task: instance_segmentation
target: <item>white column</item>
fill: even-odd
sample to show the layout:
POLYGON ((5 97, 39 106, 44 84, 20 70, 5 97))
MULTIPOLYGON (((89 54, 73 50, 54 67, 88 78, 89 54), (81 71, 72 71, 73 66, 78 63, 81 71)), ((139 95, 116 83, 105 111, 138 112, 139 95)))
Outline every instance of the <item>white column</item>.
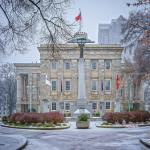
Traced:
POLYGON ((21 101, 22 91, 22 86, 21 83, 22 85, 22 80, 21 75, 18 75, 17 78, 17 101, 21 101))
POLYGON ((21 79, 21 75, 20 74, 16 76, 18 77, 16 78, 17 80, 17 106, 16 107, 17 111, 21 111, 21 103, 22 91, 22 87, 21 83, 22 83, 21 79))
POLYGON ((85 86, 85 72, 84 63, 84 59, 83 58, 79 58, 78 67, 78 99, 86 99, 85 86))

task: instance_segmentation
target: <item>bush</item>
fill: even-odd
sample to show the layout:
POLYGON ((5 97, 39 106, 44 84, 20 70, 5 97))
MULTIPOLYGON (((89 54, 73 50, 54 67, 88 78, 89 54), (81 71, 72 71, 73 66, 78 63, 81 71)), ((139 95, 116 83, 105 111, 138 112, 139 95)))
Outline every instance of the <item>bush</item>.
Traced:
POLYGON ((64 122, 64 115, 58 112, 50 112, 48 113, 43 113, 44 121, 48 123, 54 123, 55 124, 64 122))
POLYGON ((92 113, 92 116, 95 117, 100 117, 100 112, 96 112, 92 113))
POLYGON ((71 117, 71 113, 69 112, 65 112, 64 115, 64 117, 71 117))
POLYGON ((3 116, 2 119, 3 122, 8 122, 9 120, 9 116, 3 116))
POLYGON ((13 123, 26 124, 40 123, 44 124, 47 123, 51 123, 55 124, 64 122, 64 118, 63 114, 62 114, 58 112, 41 113, 30 113, 24 112, 26 113, 15 113, 10 116, 9 117, 7 120, 7 122, 13 123))
POLYGON ((88 114, 80 114, 77 119, 79 121, 88 121, 89 118, 88 114))
POLYGON ((123 120, 127 121, 125 122, 127 123, 132 122, 136 123, 137 122, 145 122, 149 120, 150 118, 150 113, 145 111, 134 111, 132 112, 119 112, 107 113, 102 116, 102 119, 108 122, 109 123, 113 123, 117 122, 121 124, 122 124, 123 120))

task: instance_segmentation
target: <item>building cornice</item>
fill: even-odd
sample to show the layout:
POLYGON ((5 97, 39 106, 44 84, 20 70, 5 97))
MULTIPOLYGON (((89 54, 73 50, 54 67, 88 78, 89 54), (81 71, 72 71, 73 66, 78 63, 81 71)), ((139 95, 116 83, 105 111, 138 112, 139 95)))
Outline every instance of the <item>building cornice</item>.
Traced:
POLYGON ((40 67, 40 63, 14 63, 15 67, 40 67))
MULTIPOLYGON (((84 48, 84 50, 117 50, 122 51, 123 49, 120 44, 108 44, 104 45, 96 44, 86 44, 84 48)), ((59 44, 58 46, 58 50, 59 48, 61 52, 62 49, 63 51, 66 50, 76 50, 78 49, 79 51, 79 48, 77 44, 59 44)), ((41 51, 48 51, 48 49, 51 49, 51 45, 45 44, 41 44, 39 48, 38 46, 38 50, 41 51)))

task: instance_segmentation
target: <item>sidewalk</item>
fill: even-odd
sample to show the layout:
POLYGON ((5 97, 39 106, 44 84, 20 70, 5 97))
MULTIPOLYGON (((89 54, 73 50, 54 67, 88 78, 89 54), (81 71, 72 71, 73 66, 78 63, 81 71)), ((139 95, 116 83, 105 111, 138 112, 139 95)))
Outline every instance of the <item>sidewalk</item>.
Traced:
POLYGON ((141 141, 140 142, 147 147, 150 148, 150 138, 144 138, 139 140, 141 141))
POLYGON ((7 134, 3 135, 5 134, 0 134, 0 150, 20 150, 27 145, 27 139, 24 137, 20 135, 5 135, 7 134))

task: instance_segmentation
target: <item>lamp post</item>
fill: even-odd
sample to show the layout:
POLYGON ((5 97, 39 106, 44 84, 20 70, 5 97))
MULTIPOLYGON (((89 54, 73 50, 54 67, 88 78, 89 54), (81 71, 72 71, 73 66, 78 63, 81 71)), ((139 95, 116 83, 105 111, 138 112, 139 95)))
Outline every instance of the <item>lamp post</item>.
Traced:
POLYGON ((84 65, 85 67, 84 62, 83 53, 83 49, 86 43, 94 43, 94 42, 87 38, 87 33, 83 32, 77 32, 72 39, 69 40, 68 43, 74 43, 78 44, 78 45, 80 49, 80 55, 78 65, 78 96, 77 105, 77 109, 85 109, 87 104, 86 101, 85 85, 85 72, 84 65))
POLYGON ((83 58, 83 47, 84 47, 86 43, 94 43, 94 41, 91 41, 91 40, 87 38, 87 33, 83 32, 77 32, 72 39, 69 40, 68 43, 74 43, 78 44, 78 45, 80 49, 80 58, 83 58))

